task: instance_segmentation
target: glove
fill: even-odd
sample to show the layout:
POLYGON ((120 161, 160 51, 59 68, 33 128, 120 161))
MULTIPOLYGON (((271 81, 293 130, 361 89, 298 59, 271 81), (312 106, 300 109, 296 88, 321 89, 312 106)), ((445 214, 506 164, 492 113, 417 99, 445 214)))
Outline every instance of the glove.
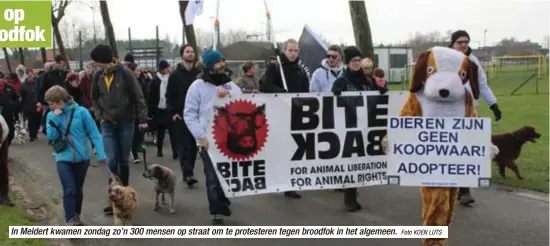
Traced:
POLYGON ((378 90, 381 95, 385 94, 388 90, 386 87, 379 87, 378 90))
POLYGON ((502 112, 501 112, 497 103, 496 103, 490 106, 491 111, 492 110, 495 117, 495 121, 499 121, 500 120, 502 116, 502 112))
POLYGON ((333 94, 336 96, 340 96, 342 92, 341 90, 335 90, 334 92, 333 90, 333 94))

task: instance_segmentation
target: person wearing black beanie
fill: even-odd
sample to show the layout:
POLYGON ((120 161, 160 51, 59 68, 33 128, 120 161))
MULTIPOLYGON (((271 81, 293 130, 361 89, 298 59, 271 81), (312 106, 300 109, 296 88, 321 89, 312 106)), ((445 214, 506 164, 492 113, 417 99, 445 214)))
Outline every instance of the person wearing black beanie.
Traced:
MULTIPOLYGON (((487 77, 477 57, 473 53, 472 55, 472 50, 469 46, 470 40, 470 36, 466 31, 462 30, 458 30, 453 32, 451 36, 451 43, 449 47, 461 52, 465 54, 472 61, 478 66, 478 76, 480 96, 490 107, 495 117, 495 121, 500 120, 502 116, 502 112, 501 112, 497 103, 497 100, 493 92, 488 85, 487 77)), ((475 202, 475 200, 472 196, 469 188, 463 187, 459 191, 459 200, 462 205, 467 205, 471 204, 475 202)), ((471 91, 470 83, 468 83, 464 86, 470 91, 471 91)), ((476 107, 479 102, 476 101, 476 107)))
MULTIPOLYGON (((364 75, 361 67, 362 55, 361 51, 356 46, 349 46, 343 50, 346 68, 342 75, 335 80, 331 91, 337 96, 346 91, 379 91, 381 95, 386 93, 387 89, 383 87, 378 87, 376 83, 370 83, 364 75)), ((357 200, 357 188, 345 188, 344 203, 347 211, 351 212, 355 212, 361 209, 362 207, 357 200)))
POLYGON ((135 63, 135 61, 134 57, 132 53, 127 53, 124 58, 123 62, 126 67, 130 67, 131 65, 135 63))
MULTIPOLYGON (((110 46, 103 44, 98 44, 91 52, 90 56, 94 61, 102 70, 93 75, 91 97, 93 104, 93 108, 97 118, 101 122, 101 126, 105 148, 108 159, 108 167, 112 174, 117 176, 123 186, 128 186, 130 173, 129 168, 129 157, 133 140, 134 122, 139 121, 138 128, 142 130, 146 129, 148 117, 147 107, 141 87, 133 71, 119 63, 117 59, 113 57, 113 53, 110 46)), ((103 210, 106 215, 112 215, 113 211, 112 204, 109 203, 103 210)), ((112 177, 109 177, 109 185, 112 181, 112 177)))

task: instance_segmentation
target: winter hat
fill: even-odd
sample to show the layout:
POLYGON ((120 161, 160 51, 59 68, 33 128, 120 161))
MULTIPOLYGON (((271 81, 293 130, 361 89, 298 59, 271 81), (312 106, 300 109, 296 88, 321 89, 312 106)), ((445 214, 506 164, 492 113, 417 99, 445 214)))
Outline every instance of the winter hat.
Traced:
POLYGON ((467 37, 469 41, 470 40, 470 36, 469 35, 466 31, 462 30, 458 30, 454 32, 453 32, 451 36, 451 46, 456 42, 458 38, 463 37, 467 37))
POLYGON ((92 60, 98 63, 111 63, 113 60, 112 50, 110 46, 108 45, 102 44, 98 44, 97 46, 93 48, 89 56, 93 59, 92 60))
POLYGON ((344 62, 345 64, 349 64, 351 60, 355 57, 362 57, 362 54, 360 50, 355 46, 349 46, 344 49, 344 62))
POLYGON ((164 69, 170 67, 170 64, 165 60, 161 60, 160 62, 159 60, 158 69, 159 71, 164 69))
POLYGON ((201 58, 205 68, 208 70, 212 70, 215 64, 223 60, 224 59, 223 55, 219 52, 215 50, 207 50, 202 54, 201 58))
POLYGON ((133 54, 129 53, 127 53, 124 58, 124 61, 127 62, 134 63, 135 60, 133 54))

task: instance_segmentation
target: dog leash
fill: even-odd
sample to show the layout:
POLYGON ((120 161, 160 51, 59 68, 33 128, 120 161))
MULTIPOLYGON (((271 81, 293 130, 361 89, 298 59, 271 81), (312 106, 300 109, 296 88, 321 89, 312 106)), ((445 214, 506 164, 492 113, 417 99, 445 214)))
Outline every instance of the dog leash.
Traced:
POLYGON ((122 183, 119 177, 111 171, 109 166, 107 164, 106 166, 107 170, 110 176, 112 176, 114 180, 120 184, 122 184, 122 183))

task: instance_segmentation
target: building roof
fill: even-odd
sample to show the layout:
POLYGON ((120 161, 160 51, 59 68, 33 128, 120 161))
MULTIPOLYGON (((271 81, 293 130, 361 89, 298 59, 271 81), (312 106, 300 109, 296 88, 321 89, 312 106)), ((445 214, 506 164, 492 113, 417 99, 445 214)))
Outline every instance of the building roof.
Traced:
POLYGON ((239 41, 221 48, 219 50, 224 56, 225 60, 237 60, 241 61, 248 60, 266 60, 270 57, 275 55, 272 42, 264 41, 239 41))

